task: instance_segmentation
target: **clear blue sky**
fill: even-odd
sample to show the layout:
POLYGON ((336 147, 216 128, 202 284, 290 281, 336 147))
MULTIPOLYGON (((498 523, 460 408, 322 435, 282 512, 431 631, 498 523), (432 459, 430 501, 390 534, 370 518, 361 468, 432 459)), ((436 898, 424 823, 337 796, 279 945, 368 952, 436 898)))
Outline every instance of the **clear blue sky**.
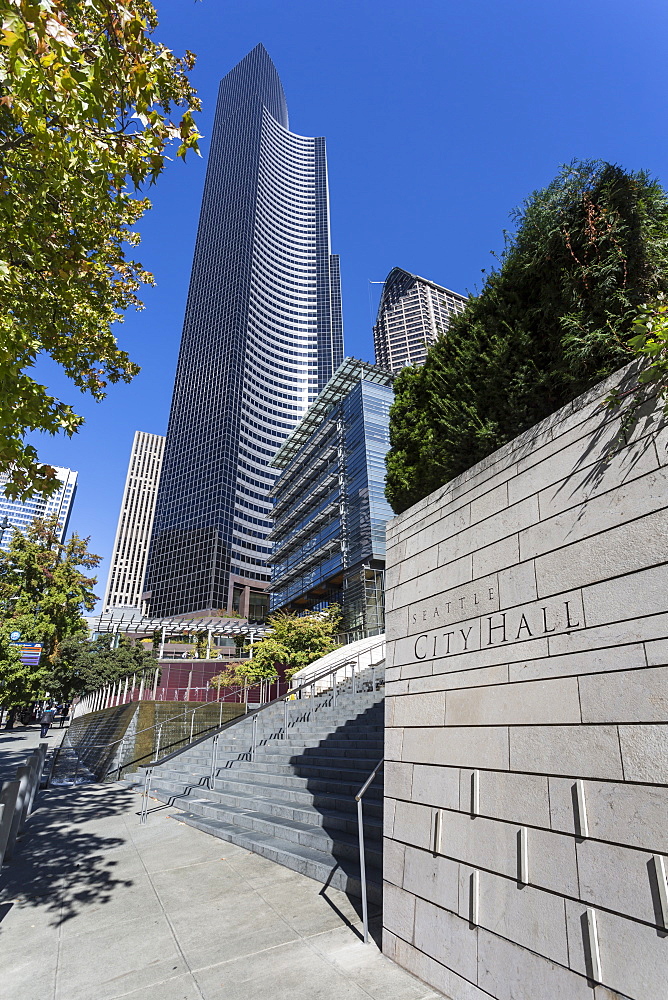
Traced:
POLYGON ((143 368, 131 386, 113 386, 102 404, 89 403, 46 364, 38 369, 52 390, 87 418, 77 437, 39 439, 42 460, 79 470, 79 488, 70 528, 91 537, 91 549, 103 556, 97 592, 103 594, 133 433, 137 429, 164 434, 166 428, 218 80, 260 40, 266 46, 284 83, 293 131, 327 137, 333 250, 341 255, 346 353, 373 361, 368 280, 382 280, 395 264, 461 292, 474 291, 502 245, 510 212, 529 192, 549 182, 561 164, 575 158, 602 158, 632 169, 646 168, 668 186, 668 132, 666 128, 665 46, 668 11, 664 0, 476 0, 335 0, 329 3, 302 0, 155 0, 160 18, 159 38, 179 53, 188 47, 199 56, 193 78, 202 100, 203 159, 171 164, 151 194, 154 207, 139 226, 144 240, 136 256, 156 275, 157 288, 145 291, 145 311, 130 315, 118 331, 121 344, 143 368))

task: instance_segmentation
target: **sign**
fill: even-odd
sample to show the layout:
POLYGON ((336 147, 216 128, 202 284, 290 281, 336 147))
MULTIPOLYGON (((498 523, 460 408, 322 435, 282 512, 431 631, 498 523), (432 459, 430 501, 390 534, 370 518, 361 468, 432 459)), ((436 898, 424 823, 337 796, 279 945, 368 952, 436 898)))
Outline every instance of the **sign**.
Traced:
POLYGON ((18 631, 12 631, 10 634, 10 641, 13 642, 19 642, 21 638, 21 633, 18 631))
POLYGON ((21 653, 20 654, 21 663, 28 665, 37 666, 42 652, 42 644, 37 644, 21 643, 20 646, 21 653))

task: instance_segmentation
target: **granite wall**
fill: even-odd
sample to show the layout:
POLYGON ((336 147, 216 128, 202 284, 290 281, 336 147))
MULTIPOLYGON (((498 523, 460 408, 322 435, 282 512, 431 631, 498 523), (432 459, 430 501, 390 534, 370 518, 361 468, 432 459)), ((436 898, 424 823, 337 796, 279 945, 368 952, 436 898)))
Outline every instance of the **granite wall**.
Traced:
MULTIPOLYGON (((586 394, 393 520, 388 528, 384 922, 384 953, 455 1000, 664 1000, 668 994, 668 808, 668 428, 653 400, 644 403, 631 427, 601 404, 613 383, 625 391, 636 383, 629 369, 586 394)), ((625 414, 635 395, 626 396, 625 414)))

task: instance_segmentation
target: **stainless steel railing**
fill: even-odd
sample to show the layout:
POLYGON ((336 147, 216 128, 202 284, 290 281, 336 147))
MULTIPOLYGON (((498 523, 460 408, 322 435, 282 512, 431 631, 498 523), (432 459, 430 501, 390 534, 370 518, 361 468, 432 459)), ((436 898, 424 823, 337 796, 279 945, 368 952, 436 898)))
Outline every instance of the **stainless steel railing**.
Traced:
POLYGON ((363 937, 364 943, 368 943, 368 914, 364 834, 363 817, 363 796, 384 764, 385 760, 381 759, 371 773, 356 795, 358 827, 360 875, 362 903, 363 929, 363 937))

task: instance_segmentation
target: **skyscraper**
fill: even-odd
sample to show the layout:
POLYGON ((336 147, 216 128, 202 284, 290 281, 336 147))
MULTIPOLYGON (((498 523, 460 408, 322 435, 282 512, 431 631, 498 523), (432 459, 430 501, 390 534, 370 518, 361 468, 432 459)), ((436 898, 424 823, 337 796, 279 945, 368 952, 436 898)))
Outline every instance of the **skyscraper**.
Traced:
MULTIPOLYGON (((37 495, 25 501, 11 500, 4 495, 4 488, 10 477, 8 473, 0 473, 0 521, 6 517, 11 527, 24 531, 35 518, 57 517, 59 542, 64 542, 73 503, 76 492, 77 472, 66 468, 55 467, 55 474, 61 485, 53 495, 47 498, 37 495)), ((8 551, 13 532, 9 528, 0 534, 0 549, 8 551)))
POLYGON ((208 609, 233 608, 245 616, 252 602, 257 617, 269 579, 267 535, 271 526, 269 492, 278 473, 268 468, 271 458, 343 359, 342 328, 338 258, 330 254, 328 190, 325 139, 303 137, 289 131, 286 101, 278 74, 264 47, 259 44, 221 81, 211 143, 147 571, 146 593, 152 615, 168 615, 208 609))
POLYGON ((113 608, 127 607, 140 609, 149 543, 154 517, 157 488, 159 483, 165 440, 164 436, 137 431, 134 437, 118 522, 103 607, 103 612, 113 608))
POLYGON ((453 315, 463 311, 467 302, 466 297, 395 266, 389 274, 385 282, 373 331, 376 363, 393 372, 397 372, 407 365, 423 364, 426 358, 427 350, 441 332, 445 332, 453 315))

